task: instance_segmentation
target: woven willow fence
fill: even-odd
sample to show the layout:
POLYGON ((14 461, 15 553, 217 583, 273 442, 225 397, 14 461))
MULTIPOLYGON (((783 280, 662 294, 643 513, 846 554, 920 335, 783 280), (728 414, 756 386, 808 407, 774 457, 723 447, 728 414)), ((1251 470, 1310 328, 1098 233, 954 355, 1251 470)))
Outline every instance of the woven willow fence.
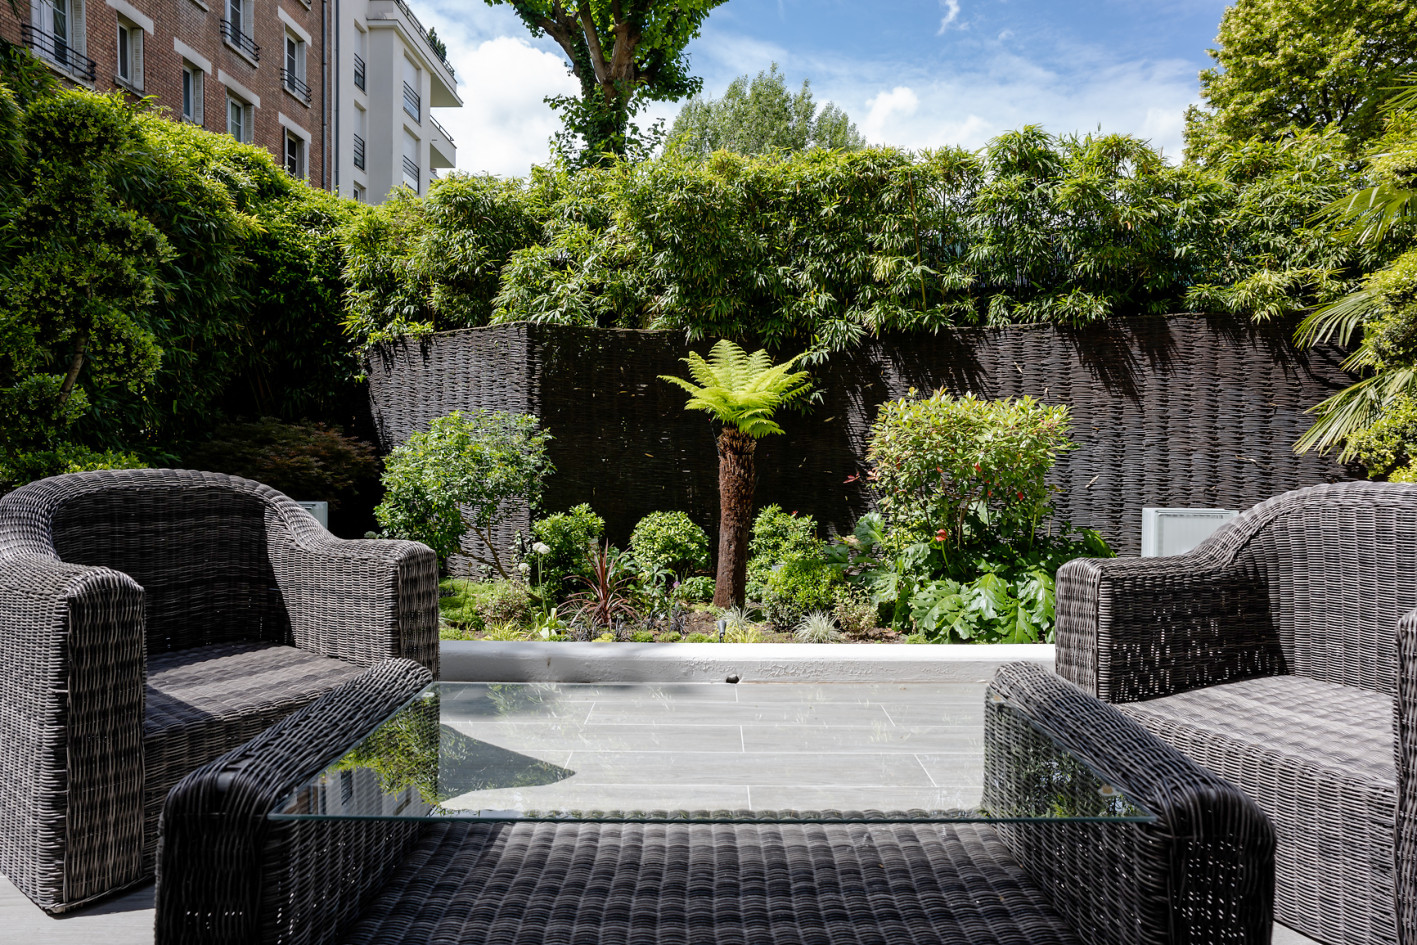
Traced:
MULTIPOLYGON (((1225 315, 1122 319, 1076 331, 1044 325, 965 330, 875 340, 811 369, 823 398, 808 414, 783 417, 784 434, 759 444, 757 502, 814 515, 824 528, 846 532, 871 503, 861 482, 868 431, 879 404, 909 391, 945 388, 992 398, 1027 395, 1071 406, 1076 450, 1061 458, 1050 475, 1061 519, 1097 528, 1121 554, 1138 553, 1143 506, 1245 508, 1290 488, 1350 478, 1332 457, 1294 455, 1290 446, 1311 423, 1304 410, 1350 382, 1337 347, 1298 351, 1290 341, 1292 323, 1257 327, 1225 315)), ((606 519, 609 539, 622 544, 639 518, 652 511, 682 509, 713 534, 717 520, 717 464, 712 430, 704 415, 684 411, 685 395, 656 377, 683 371, 684 339, 667 333, 514 324, 452 332, 376 347, 367 358, 373 413, 384 449, 390 449, 437 417, 458 409, 483 408, 535 414, 554 436, 550 454, 558 472, 547 481, 545 511, 560 511, 585 501, 606 519)), ((510 545, 514 532, 528 533, 529 514, 518 508, 497 539, 510 545)))

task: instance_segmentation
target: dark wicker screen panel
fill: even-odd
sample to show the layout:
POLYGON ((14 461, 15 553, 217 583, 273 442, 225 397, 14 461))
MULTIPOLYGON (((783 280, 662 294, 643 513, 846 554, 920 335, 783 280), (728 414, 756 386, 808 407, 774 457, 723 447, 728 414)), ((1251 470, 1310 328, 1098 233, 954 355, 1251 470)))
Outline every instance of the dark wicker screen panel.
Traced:
MULTIPOLYGON (((964 330, 876 339, 811 369, 823 399, 809 414, 784 416, 785 436, 767 438, 759 447, 757 502, 813 514, 826 527, 845 531, 870 504, 864 486, 846 480, 863 471, 867 434, 879 404, 909 391, 942 387, 989 397, 1026 395, 1071 406, 1077 450, 1062 459, 1049 477, 1061 490, 1055 503, 1063 519, 1098 528, 1121 554, 1138 552, 1142 506, 1245 507, 1295 487, 1349 478, 1331 457, 1293 455, 1291 445, 1311 422, 1304 410, 1350 383, 1338 347, 1299 351, 1289 340, 1294 325, 1253 326, 1228 316, 1184 316, 1118 320, 1078 331, 1043 325, 964 330)), ((373 411, 384 448, 392 448, 438 415, 474 407, 534 413, 556 438, 550 450, 558 472, 548 481, 546 507, 554 512, 587 501, 605 518, 611 539, 622 543, 640 517, 654 510, 683 509, 712 532, 717 520, 717 464, 712 433, 704 415, 684 412, 684 394, 657 379, 660 374, 682 374, 687 346, 677 334, 518 324, 453 332, 377 348, 369 363, 373 411)), ((526 530, 522 512, 505 531, 526 530)), ((692 347, 705 353, 712 340, 692 347)))

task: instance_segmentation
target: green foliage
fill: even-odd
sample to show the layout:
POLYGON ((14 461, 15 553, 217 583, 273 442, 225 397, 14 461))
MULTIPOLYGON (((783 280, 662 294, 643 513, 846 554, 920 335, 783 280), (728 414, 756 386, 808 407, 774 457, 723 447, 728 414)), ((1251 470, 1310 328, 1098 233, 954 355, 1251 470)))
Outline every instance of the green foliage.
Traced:
POLYGON ((509 4, 534 36, 547 35, 560 46, 582 88, 579 97, 562 96, 547 100, 563 114, 566 130, 559 140, 562 151, 584 165, 637 152, 637 143, 630 117, 648 102, 674 100, 698 91, 702 81, 690 76, 684 49, 699 32, 701 23, 722 0, 582 0, 573 11, 559 0, 486 0, 491 5, 509 4))
MULTIPOLYGON (((832 609, 842 582, 841 573, 821 558, 793 557, 767 572, 761 586, 761 605, 767 620, 780 627, 794 627, 808 612, 832 609)), ((815 549, 819 555, 824 554, 824 546, 815 549)))
POLYGON ((912 153, 884 148, 837 151, 819 149, 752 158, 720 151, 705 158, 673 149, 657 159, 584 169, 538 168, 522 185, 498 184, 504 223, 470 232, 434 232, 455 225, 453 216, 434 221, 417 198, 372 212, 351 249, 352 333, 357 341, 463 325, 434 314, 434 299, 447 275, 425 264, 425 244, 446 240, 452 260, 462 239, 481 246, 491 228, 502 242, 485 256, 475 292, 463 289, 481 319, 495 273, 491 320, 682 331, 692 340, 716 337, 747 339, 775 350, 845 350, 871 334, 1027 322, 1084 325, 1106 317, 1211 309, 1272 318, 1337 299, 1376 257, 1308 219, 1352 190, 1357 168, 1341 133, 1305 133, 1288 142, 1251 141, 1205 166, 1172 166, 1144 142, 1124 136, 1052 136, 1033 126, 999 136, 978 152, 950 149, 912 153), (534 237, 516 221, 535 220, 534 237))
POLYGON ((583 623, 589 628, 610 627, 620 621, 635 619, 639 615, 634 601, 636 576, 617 553, 606 543, 592 554, 585 574, 575 576, 584 589, 568 597, 562 608, 570 620, 583 623))
POLYGON ((878 607, 867 598, 862 595, 852 586, 837 588, 832 614, 844 633, 853 637, 864 637, 876 628, 878 620, 878 607))
POLYGON ((692 382, 674 376, 661 376, 661 379, 681 387, 691 395, 685 409, 704 411, 715 421, 730 426, 755 439, 783 431, 772 418, 778 408, 808 393, 808 371, 789 373, 798 359, 793 358, 774 366, 765 349, 749 354, 730 340, 722 339, 714 345, 707 360, 694 352, 682 359, 688 366, 692 382))
POLYGON ((674 598, 679 601, 690 603, 705 603, 713 599, 715 587, 714 578, 704 575, 687 578, 679 583, 674 590, 674 598))
POLYGON ((505 506, 517 498, 534 506, 540 496, 543 477, 553 470, 545 451, 550 435, 539 430, 535 417, 480 411, 456 412, 432 421, 426 431, 414 434, 388 457, 383 478, 386 494, 375 515, 388 537, 418 540, 432 547, 444 568, 450 555, 462 552, 462 538, 469 529, 482 538, 488 554, 468 556, 505 578, 511 578, 492 538, 492 528, 506 516, 505 506))
POLYGON ((132 106, 119 97, 60 88, 36 73, 32 56, 0 56, 0 72, 22 90, 18 96, 0 85, 0 414, 22 411, 26 421, 0 430, 0 458, 8 480, 74 466, 60 457, 137 457, 168 464, 224 414, 321 416, 342 408, 351 397, 357 366, 339 333, 343 262, 336 232, 359 212, 356 205, 292 180, 266 152, 132 106))
POLYGON ((570 592, 569 578, 587 575, 590 557, 602 538, 605 525, 604 520, 587 504, 581 504, 563 513, 557 513, 533 523, 532 532, 535 542, 532 547, 532 578, 556 600, 570 592))
POLYGON ((1412 481, 1412 475, 1417 469, 1413 462, 1417 459, 1417 402, 1411 395, 1401 395, 1382 411, 1381 417, 1369 427, 1351 437, 1347 443, 1347 451, 1353 460, 1363 465, 1371 476, 1391 479, 1395 481, 1412 481))
POLYGON ((749 596, 756 598, 761 596, 769 574, 775 568, 789 561, 800 559, 812 560, 819 557, 822 546, 817 537, 816 521, 810 516, 799 516, 794 513, 789 514, 776 504, 771 504, 760 510, 754 521, 749 546, 748 573, 747 585, 749 596))
POLYGON ((532 597, 527 587, 519 582, 501 580, 486 582, 475 582, 462 579, 445 579, 440 584, 439 608, 442 620, 452 626, 482 632, 492 628, 510 625, 523 626, 529 624, 532 614, 532 597))
POLYGON ((777 151, 801 151, 813 148, 860 149, 866 142, 843 111, 829 102, 819 112, 807 80, 795 95, 788 91, 783 74, 775 61, 769 71, 761 72, 750 81, 746 74, 732 81, 721 99, 690 98, 678 115, 669 133, 675 147, 703 157, 722 148, 742 155, 757 155, 777 151))
POLYGON ((708 538, 704 531, 692 521, 685 512, 652 512, 641 519, 630 536, 630 548, 635 560, 644 571, 666 570, 674 577, 681 578, 694 571, 706 570, 709 566, 708 538))
POLYGON ((821 611, 813 611, 802 618, 794 629, 795 642, 821 644, 839 642, 841 638, 841 633, 832 614, 821 611))
POLYGON ((299 500, 328 500, 332 511, 357 494, 360 488, 378 475, 379 463, 373 446, 320 422, 286 423, 273 418, 264 418, 257 422, 218 424, 211 439, 195 447, 184 456, 184 464, 190 468, 237 475, 263 483, 299 500))
POLYGON ((1192 109, 1188 112, 1187 155, 1207 160, 1252 136, 1273 140, 1306 127, 1333 127, 1360 144, 1381 134, 1380 106, 1388 90, 1417 57, 1417 8, 1404 0, 1239 0, 1224 12, 1212 56, 1218 67, 1201 72, 1201 93, 1210 110, 1192 109))
POLYGON ((911 396, 883 404, 871 431, 867 457, 873 468, 868 477, 887 527, 898 540, 917 542, 935 538, 959 549, 978 534, 988 534, 1006 541, 1030 538, 1049 513, 1046 474, 1061 453, 1073 448, 1068 434, 1069 418, 1067 406, 1046 406, 1028 397, 990 401, 968 394, 958 399, 942 389, 922 399, 911 396))

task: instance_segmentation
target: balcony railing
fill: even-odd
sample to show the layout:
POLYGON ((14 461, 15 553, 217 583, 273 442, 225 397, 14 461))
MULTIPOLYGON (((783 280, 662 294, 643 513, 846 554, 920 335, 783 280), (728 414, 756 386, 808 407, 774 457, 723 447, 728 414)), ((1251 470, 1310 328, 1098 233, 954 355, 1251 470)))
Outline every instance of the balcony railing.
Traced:
POLYGON ((453 138, 441 124, 430 113, 429 120, 436 131, 451 145, 455 143, 453 138))
POLYGON ((298 76, 286 68, 282 68, 281 73, 282 82, 285 88, 308 104, 311 100, 311 91, 309 86, 298 76))
POLYGON ((226 41, 258 62, 260 58, 260 48, 251 36, 243 32, 239 25, 227 19, 222 19, 221 24, 221 34, 226 41))
POLYGON ((65 40, 26 24, 21 24, 22 41, 29 47, 39 53, 42 57, 55 63, 71 73, 93 82, 96 74, 96 63, 76 50, 65 40))
POLYGON ((442 44, 435 46, 427 29, 422 24, 403 0, 394 0, 397 6, 422 35, 429 48, 438 58, 447 70, 450 75, 455 75, 454 69, 447 60, 445 50, 439 48, 442 44))
POLYGON ((361 91, 366 90, 366 73, 367 67, 364 59, 356 53, 353 57, 354 67, 354 83, 361 91))
POLYGON ((403 158, 403 171, 405 178, 411 180, 413 188, 416 190, 420 189, 420 183, 419 167, 416 161, 405 155, 403 158))
POLYGON ((403 105, 404 111, 416 120, 421 122, 421 99, 419 93, 405 81, 403 84, 403 105))
POLYGON ((353 135, 353 162, 356 169, 365 170, 365 149, 366 147, 364 138, 358 134, 353 135))

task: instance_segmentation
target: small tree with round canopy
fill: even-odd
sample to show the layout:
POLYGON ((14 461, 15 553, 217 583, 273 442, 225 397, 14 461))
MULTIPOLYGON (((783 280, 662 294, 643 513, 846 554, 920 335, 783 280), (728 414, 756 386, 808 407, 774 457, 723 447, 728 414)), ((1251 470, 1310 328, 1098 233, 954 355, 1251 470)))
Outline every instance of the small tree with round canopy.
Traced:
POLYGON ((715 343, 707 360, 692 351, 685 359, 692 381, 667 375, 660 378, 683 388, 691 395, 685 409, 706 411, 721 428, 716 438, 719 460, 720 527, 714 607, 729 607, 741 604, 744 597, 748 544, 752 520, 755 479, 754 455, 757 439, 784 431, 772 418, 776 409, 806 394, 810 387, 807 371, 792 371, 798 357, 774 366, 765 349, 749 354, 727 339, 715 343))

